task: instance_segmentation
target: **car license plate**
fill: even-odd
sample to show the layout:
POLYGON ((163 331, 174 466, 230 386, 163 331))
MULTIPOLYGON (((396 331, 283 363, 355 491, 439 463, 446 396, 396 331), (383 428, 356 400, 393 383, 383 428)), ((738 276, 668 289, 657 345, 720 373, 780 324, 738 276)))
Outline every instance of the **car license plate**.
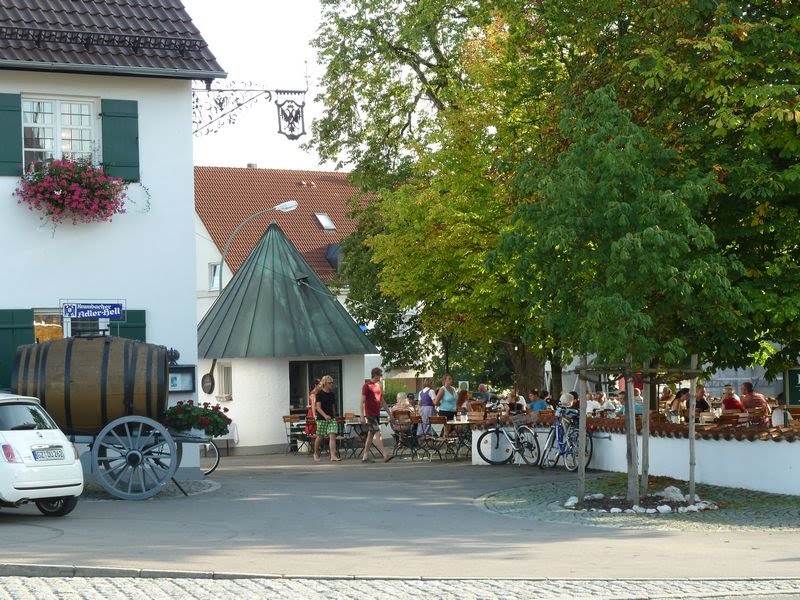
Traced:
POLYGON ((37 461, 64 460, 64 452, 62 448, 55 448, 57 449, 34 450, 33 453, 34 459, 37 461))

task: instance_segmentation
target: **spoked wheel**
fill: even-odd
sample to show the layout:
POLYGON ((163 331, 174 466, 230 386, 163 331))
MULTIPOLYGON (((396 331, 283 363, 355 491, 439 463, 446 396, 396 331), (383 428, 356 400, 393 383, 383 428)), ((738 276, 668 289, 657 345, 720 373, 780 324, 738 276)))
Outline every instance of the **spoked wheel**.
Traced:
POLYGON ((499 428, 485 430, 479 437, 477 441, 477 450, 480 457, 486 462, 492 465, 508 464, 513 458, 514 454, 514 448, 499 428))
POLYGON ((213 440, 207 440, 209 441, 202 444, 202 455, 200 458, 200 468, 204 475, 208 475, 214 472, 220 463, 220 457, 219 450, 213 440))
POLYGON ((540 468, 553 468, 557 464, 559 457, 559 451, 556 442, 555 429, 551 428, 543 448, 540 462, 539 464, 540 468))
POLYGON ((179 460, 173 438, 162 425, 151 419, 135 416, 127 416, 113 421, 101 430, 92 447, 92 458, 95 476, 102 487, 112 495, 122 499, 133 500, 141 500, 154 496, 172 479, 178 466, 179 460))
MULTIPOLYGON (((579 458, 578 429, 572 429, 569 434, 567 451, 564 456, 565 467, 569 471, 574 471, 578 469, 578 460, 579 458)), ((585 457, 585 464, 587 468, 591 460, 593 449, 591 435, 587 432, 586 436, 585 457)))
POLYGON ((531 465, 538 465, 540 454, 537 436, 529 427, 522 426, 517 429, 517 444, 521 455, 526 464, 531 465))
POLYGON ((78 498, 74 496, 64 496, 66 497, 49 498, 36 501, 35 503, 39 511, 44 515, 50 517, 57 517, 64 516, 73 511, 77 504, 78 498))

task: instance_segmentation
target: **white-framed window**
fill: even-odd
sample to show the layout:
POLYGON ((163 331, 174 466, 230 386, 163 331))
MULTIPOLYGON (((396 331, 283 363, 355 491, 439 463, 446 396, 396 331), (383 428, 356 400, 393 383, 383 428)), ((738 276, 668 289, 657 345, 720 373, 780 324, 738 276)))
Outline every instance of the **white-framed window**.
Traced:
POLYGON ((232 395, 232 366, 229 364, 219 364, 217 368, 218 374, 218 380, 219 384, 217 393, 221 396, 228 396, 232 395))
POLYGON ((26 167, 33 161, 40 162, 55 159, 84 159, 99 164, 98 150, 99 146, 99 114, 96 101, 90 99, 34 97, 23 96, 22 103, 24 163, 26 167))
POLYGON ((214 291, 219 290, 220 285, 220 281, 221 263, 208 263, 209 291, 214 291))

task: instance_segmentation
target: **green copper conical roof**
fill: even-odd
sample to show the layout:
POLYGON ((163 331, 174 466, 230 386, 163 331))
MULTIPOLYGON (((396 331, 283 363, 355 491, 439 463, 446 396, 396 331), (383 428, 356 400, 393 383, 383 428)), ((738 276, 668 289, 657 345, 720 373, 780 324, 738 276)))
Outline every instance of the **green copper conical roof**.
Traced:
POLYGON ((313 356, 359 355, 378 352, 344 308, 322 282, 279 227, 273 222, 198 326, 198 349, 200 358, 306 357, 313 356))

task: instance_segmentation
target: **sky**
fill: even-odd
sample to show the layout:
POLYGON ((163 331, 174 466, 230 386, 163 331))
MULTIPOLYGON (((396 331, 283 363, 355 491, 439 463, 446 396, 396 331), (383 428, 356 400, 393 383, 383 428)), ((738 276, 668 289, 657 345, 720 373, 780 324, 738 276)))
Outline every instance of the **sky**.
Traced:
MULTIPOLYGON (((248 81, 269 89, 305 89, 307 69, 309 76, 305 110, 305 131, 310 131, 311 120, 322 112, 313 102, 321 70, 316 61, 316 51, 310 44, 320 24, 320 5, 318 0, 225 0, 183 0, 185 7, 230 80, 240 82, 248 81)), ((293 142, 278 133, 277 111, 274 101, 259 101, 251 107, 240 109, 238 121, 232 125, 226 124, 217 133, 194 137, 194 165, 244 167, 253 162, 260 168, 334 170, 331 164, 321 166, 315 152, 301 150, 300 145, 309 139, 308 134, 293 142)))

